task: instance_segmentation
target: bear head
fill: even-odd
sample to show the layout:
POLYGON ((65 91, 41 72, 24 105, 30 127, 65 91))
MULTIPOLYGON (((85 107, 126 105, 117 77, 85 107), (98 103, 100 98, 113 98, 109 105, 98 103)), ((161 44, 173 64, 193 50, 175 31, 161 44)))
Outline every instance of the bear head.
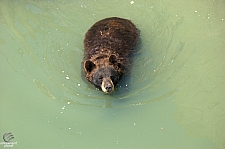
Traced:
POLYGON ((111 55, 109 56, 105 55, 101 55, 96 58, 92 60, 86 60, 84 63, 84 70, 86 74, 86 78, 97 88, 102 90, 102 91, 106 93, 110 93, 113 91, 114 91, 115 86, 118 82, 121 76, 122 76, 120 68, 121 64, 118 61, 116 55, 111 55))

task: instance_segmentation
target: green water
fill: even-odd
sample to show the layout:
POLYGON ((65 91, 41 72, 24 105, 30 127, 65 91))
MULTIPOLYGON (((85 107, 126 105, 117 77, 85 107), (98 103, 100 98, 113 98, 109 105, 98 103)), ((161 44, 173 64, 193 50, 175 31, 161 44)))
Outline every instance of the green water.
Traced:
POLYGON ((225 0, 190 1, 164 0, 158 1, 136 0, 113 0, 109 1, 101 0, 80 1, 52 0, 47 1, 39 0, 16 1, 12 0, 0 0, 0 77, 0 148, 4 148, 2 136, 9 131, 15 136, 10 140, 17 143, 12 148, 39 149, 76 148, 85 149, 89 148, 108 149, 120 148, 133 149, 149 149, 153 148, 166 149, 183 148, 188 149, 196 148, 201 149, 212 148, 225 149, 225 142, 225 55, 225 0), (83 43, 84 35, 93 23, 101 19, 112 16, 123 17, 131 20, 136 25, 140 32, 140 39, 133 60, 133 68, 130 74, 119 83, 117 91, 112 95, 106 95, 96 89, 85 80, 81 74, 81 63, 83 55, 83 43))

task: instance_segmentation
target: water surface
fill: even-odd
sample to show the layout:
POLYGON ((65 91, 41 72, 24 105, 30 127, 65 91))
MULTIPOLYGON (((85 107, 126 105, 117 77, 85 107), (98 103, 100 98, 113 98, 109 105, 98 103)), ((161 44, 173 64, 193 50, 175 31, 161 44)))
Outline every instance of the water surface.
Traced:
MULTIPOLYGON (((13 147, 18 148, 153 148, 225 148, 225 62, 224 58, 225 52, 225 0, 187 1, 148 1, 140 0, 136 1, 118 0, 105 1, 101 0, 86 1, 52 0, 47 1, 37 0, 18 1, 14 0, 7 1, 3 0, 0 3, 0 46, 1 74, 0 135, 10 132, 15 136, 10 142, 18 142, 13 147), (140 39, 133 56, 133 67, 130 74, 120 82, 115 93, 111 95, 107 95, 97 90, 83 78, 81 68, 81 63, 83 56, 83 40, 86 32, 92 24, 101 19, 112 16, 123 17, 131 20, 137 27, 140 32, 140 39)), ((5 147, 1 143, 0 148, 5 147)))

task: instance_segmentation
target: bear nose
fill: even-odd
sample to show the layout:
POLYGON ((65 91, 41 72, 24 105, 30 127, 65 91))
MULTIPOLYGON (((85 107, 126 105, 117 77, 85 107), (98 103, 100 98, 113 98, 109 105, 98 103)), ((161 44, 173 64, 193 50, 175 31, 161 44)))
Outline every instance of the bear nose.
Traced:
POLYGON ((112 92, 114 89, 114 85, 112 81, 110 80, 112 79, 107 78, 103 78, 103 82, 102 83, 101 88, 103 92, 108 93, 112 92))
POLYGON ((109 92, 113 89, 112 88, 111 86, 108 86, 104 88, 109 92))

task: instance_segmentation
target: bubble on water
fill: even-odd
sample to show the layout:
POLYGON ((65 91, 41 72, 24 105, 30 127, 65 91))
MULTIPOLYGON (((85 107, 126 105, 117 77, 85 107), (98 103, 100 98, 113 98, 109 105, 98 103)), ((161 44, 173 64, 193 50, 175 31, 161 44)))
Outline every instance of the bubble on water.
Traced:
POLYGON ((131 1, 130 4, 134 4, 134 1, 131 1))

